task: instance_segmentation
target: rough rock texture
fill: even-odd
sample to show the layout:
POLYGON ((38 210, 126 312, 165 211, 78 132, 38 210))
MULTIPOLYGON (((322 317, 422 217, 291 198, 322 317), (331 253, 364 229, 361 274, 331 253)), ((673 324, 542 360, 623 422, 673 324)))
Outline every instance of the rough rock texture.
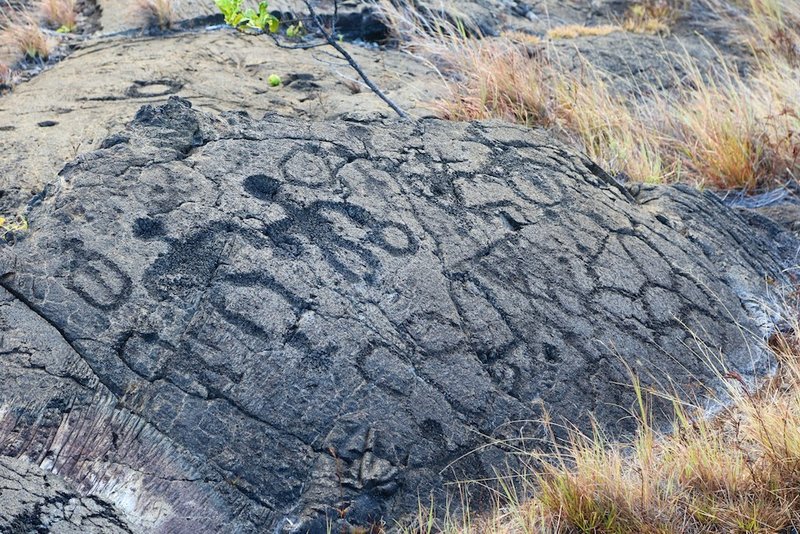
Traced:
POLYGON ((649 382, 670 380, 689 393, 713 379, 697 352, 698 340, 746 376, 763 371, 770 363, 759 347, 749 347, 741 332, 767 333, 771 319, 759 304, 786 282, 770 242, 714 197, 681 187, 618 187, 596 166, 540 133, 502 124, 360 122, 358 117, 320 124, 272 116, 257 121, 237 113, 215 118, 192 110, 187 101, 172 99, 164 108, 142 107, 131 126, 63 169, 60 182, 30 214, 31 231, 0 251, 0 373, 0 455, 23 458, 63 477, 81 493, 107 499, 137 532, 325 532, 326 518, 359 526, 405 519, 432 490, 441 504, 447 480, 487 477, 513 460, 513 450, 542 435, 536 421, 543 403, 558 416, 582 425, 592 413, 612 431, 626 430, 625 410, 633 404, 626 363, 649 382))
MULTIPOLYGON (((218 112, 243 109, 259 116, 268 111, 318 120, 332 118, 355 109, 391 114, 387 106, 361 84, 350 67, 320 50, 287 50, 276 47, 270 38, 243 35, 230 29, 205 30, 203 26, 215 9, 211 0, 186 0, 176 3, 180 27, 196 29, 149 36, 127 33, 111 38, 105 34, 133 28, 140 23, 128 15, 137 3, 129 0, 102 0, 102 31, 87 38, 70 38, 69 57, 47 68, 31 64, 22 77, 35 76, 6 94, 0 86, 0 216, 9 219, 79 153, 98 148, 100 141, 123 126, 142 104, 163 104, 172 94, 188 98, 205 110, 218 112), (266 79, 275 73, 285 82, 273 89, 266 79)), ((606 36, 552 41, 529 50, 534 55, 544 54, 576 73, 593 73, 592 64, 612 89, 635 95, 654 86, 670 89, 687 75, 682 68, 688 56, 695 59, 701 72, 710 72, 720 55, 705 39, 730 51, 715 35, 737 36, 728 26, 719 32, 701 32, 690 22, 702 22, 703 29, 711 31, 710 16, 704 11, 682 18, 672 37, 616 33, 606 36)), ((419 1, 415 4, 442 14, 493 35, 512 30, 543 37, 549 28, 565 24, 619 22, 629 3, 616 0, 585 2, 495 0, 419 1)), ((435 113, 434 101, 449 94, 439 71, 416 56, 373 43, 363 46, 345 45, 378 86, 407 111, 417 117, 435 113)), ((340 4, 338 29, 347 37, 385 42, 377 23, 376 4, 370 0, 349 0, 340 4)), ((282 12, 303 11, 301 0, 272 1, 269 6, 282 12)), ((7 56, 0 41, 0 62, 14 63, 16 52, 7 56)), ((725 54, 727 64, 739 66, 742 54, 725 54)), ((321 13, 331 13, 333 3, 327 0, 318 4, 321 13)), ((693 2, 691 12, 696 11, 703 2, 693 2)))
MULTIPOLYGON (((61 168, 79 153, 98 148, 101 141, 124 126, 143 104, 164 104, 170 96, 176 94, 190 99, 205 110, 218 112, 244 109, 257 116, 272 111, 305 118, 328 119, 352 110, 392 113, 376 96, 351 80, 356 76, 344 62, 319 54, 319 50, 281 50, 268 39, 243 35, 231 30, 180 34, 169 37, 103 40, 85 42, 65 60, 0 98, 0 216, 11 216, 46 184, 52 182, 61 168), (268 86, 267 77, 278 73, 284 84, 276 89, 268 86)), ((443 95, 443 88, 434 70, 397 51, 376 52, 362 47, 345 45, 370 75, 395 101, 417 116, 432 113, 422 104, 443 95)))
POLYGON ((562 68, 577 75, 596 76, 605 81, 613 92, 630 95, 632 99, 643 92, 658 90, 667 92, 679 89, 692 75, 687 66, 687 56, 692 58, 692 67, 697 68, 702 72, 710 73, 719 68, 719 52, 705 43, 692 41, 680 42, 683 48, 676 48, 673 42, 664 40, 661 36, 615 32, 605 36, 583 37, 553 41, 552 46, 547 52, 548 58, 562 68))
POLYGON ((25 461, 0 456, 0 532, 15 534, 37 533, 44 532, 54 534, 115 534, 132 532, 131 528, 119 515, 112 505, 97 496, 82 496, 69 487, 63 480, 25 461))

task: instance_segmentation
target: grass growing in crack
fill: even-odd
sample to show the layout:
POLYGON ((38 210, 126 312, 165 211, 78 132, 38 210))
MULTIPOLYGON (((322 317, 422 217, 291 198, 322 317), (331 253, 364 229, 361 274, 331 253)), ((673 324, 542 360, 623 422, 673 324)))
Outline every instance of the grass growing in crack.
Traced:
POLYGON ((68 33, 75 30, 77 23, 76 0, 41 0, 39 3, 39 10, 43 20, 48 27, 63 33, 68 33))
POLYGON ((511 534, 516 533, 608 533, 627 534, 650 533, 766 533, 789 532, 800 524, 800 314, 794 302, 782 330, 770 340, 769 347, 780 365, 776 374, 756 385, 747 383, 739 374, 720 368, 709 353, 709 364, 715 367, 725 384, 726 407, 711 418, 703 409, 672 397, 674 422, 668 433, 657 430, 652 422, 649 396, 634 378, 633 386, 639 398, 638 433, 626 442, 613 442, 597 428, 589 435, 573 430, 566 441, 554 441, 554 453, 532 453, 529 462, 537 468, 498 480, 495 507, 489 515, 465 523, 463 513, 455 516, 425 507, 416 522, 405 532, 417 534, 430 532, 511 534))
MULTIPOLYGON (((439 69, 450 94, 437 104, 441 117, 456 120, 497 118, 552 129, 564 140, 576 145, 609 171, 645 182, 685 181, 700 186, 754 190, 780 185, 800 174, 800 76, 800 62, 794 61, 793 50, 800 50, 798 4, 792 0, 750 0, 754 5, 769 3, 771 7, 750 8, 742 31, 751 37, 758 62, 755 73, 746 77, 720 59, 715 73, 700 67, 688 53, 673 58, 682 68, 674 71, 675 91, 667 92, 657 85, 638 87, 638 95, 620 94, 608 85, 614 76, 591 66, 587 60, 575 71, 567 70, 557 58, 558 50, 547 42, 534 52, 512 37, 471 39, 445 19, 434 19, 385 3, 386 18, 405 47, 439 69)), ((680 3, 653 2, 645 4, 648 14, 672 21, 680 3)))
POLYGON ((143 28, 157 28, 163 31, 169 29, 175 23, 176 17, 173 0, 136 0, 133 4, 131 15, 133 20, 137 21, 143 28))
POLYGON ((52 42, 30 15, 20 14, 13 19, 6 16, 5 20, 0 20, 0 43, 20 53, 24 58, 34 60, 47 60, 54 46, 52 42))
POLYGON ((602 36, 617 32, 623 29, 616 25, 607 25, 590 26, 574 24, 558 26, 549 29, 545 36, 550 39, 573 39, 578 37, 593 36, 602 36))

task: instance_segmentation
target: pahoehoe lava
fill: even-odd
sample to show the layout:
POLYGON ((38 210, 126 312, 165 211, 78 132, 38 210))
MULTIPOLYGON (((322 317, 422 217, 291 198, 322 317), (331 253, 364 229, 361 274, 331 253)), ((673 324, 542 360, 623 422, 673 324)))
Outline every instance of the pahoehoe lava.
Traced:
POLYGON ((585 427, 590 413, 613 433, 628 430, 627 410, 635 403, 626 365, 643 376, 667 376, 688 394, 715 378, 692 348, 701 341, 744 376, 762 373, 772 365, 766 354, 749 349, 741 329, 767 335, 771 318, 760 304, 779 297, 785 278, 776 227, 740 216, 711 195, 685 187, 643 186, 627 195, 586 159, 539 132, 498 123, 304 121, 270 114, 258 121, 241 114, 207 115, 175 96, 164 107, 144 107, 125 132, 68 165, 30 215, 30 233, 0 250, 0 371, 0 455, 26 459, 40 467, 22 472, 0 462, 0 488, 8 471, 34 489, 2 494, 18 523, 75 494, 113 530, 159 532, 324 532, 328 520, 343 526, 402 521, 416 511, 420 494, 443 503, 448 481, 488 477, 516 461, 514 451, 545 437, 536 421, 544 404, 555 416, 585 427), (45 476, 57 481, 60 493, 37 491, 45 476))

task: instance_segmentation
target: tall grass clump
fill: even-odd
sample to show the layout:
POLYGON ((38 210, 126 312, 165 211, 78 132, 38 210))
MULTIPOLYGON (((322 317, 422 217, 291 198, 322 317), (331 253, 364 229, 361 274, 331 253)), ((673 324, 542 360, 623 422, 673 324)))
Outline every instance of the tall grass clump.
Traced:
POLYGON ((671 396, 675 421, 667 431, 658 431, 652 421, 649 395, 634 377, 633 387, 639 397, 638 432, 623 443, 610 440, 596 425, 589 435, 572 429, 566 441, 553 439, 553 452, 530 454, 530 464, 536 467, 497 481, 497 507, 477 523, 474 519, 468 524, 452 516, 437 523, 436 514, 428 512, 424 529, 417 524, 405 532, 489 533, 496 534, 538 533, 569 534, 575 533, 656 534, 789 533, 800 526, 800 315, 794 307, 785 329, 770 340, 770 349, 780 363, 776 374, 758 384, 748 384, 734 371, 720 371, 720 380, 724 381, 725 407, 712 416, 704 409, 671 396))
MULTIPOLYGON (((558 56, 558 49, 545 41, 539 45, 523 44, 513 37, 475 39, 464 34, 454 23, 395 7, 387 1, 388 20, 409 52, 426 59, 440 71, 449 94, 437 104, 441 117, 453 120, 498 118, 528 125, 552 129, 566 141, 576 145, 607 170, 638 181, 653 182, 686 181, 697 185, 753 191, 782 184, 800 173, 800 140, 798 94, 799 69, 777 53, 759 58, 755 73, 746 77, 720 57, 716 68, 700 67, 689 54, 670 54, 681 69, 674 69, 674 89, 666 90, 659 86, 635 87, 635 94, 623 93, 609 85, 616 75, 600 71, 584 59, 578 69, 568 70, 558 56)), ((679 9, 675 3, 666 4, 655 13, 665 16, 679 9)))
MULTIPOLYGON (((733 186, 758 188, 781 184, 800 175, 800 93, 797 89, 800 83, 800 2, 793 0, 736 0, 741 10, 736 18, 742 39, 749 44, 754 53, 754 70, 746 79, 733 68, 727 67, 716 80, 704 80, 695 64, 687 63, 691 84, 699 89, 688 96, 685 114, 676 113, 679 137, 685 141, 684 153, 694 148, 698 149, 692 162, 697 172, 713 185, 720 187, 733 186)), ((719 1, 712 2, 722 16, 729 14, 729 9, 723 10, 719 1)))
MULTIPOLYGON (((776 54, 797 68, 800 61, 800 3, 795 0, 738 0, 746 15, 738 17, 747 25, 743 30, 743 37, 759 52, 773 59, 776 54)), ((719 1, 715 4, 720 7, 719 1)))
POLYGON ((176 15, 173 0, 134 0, 132 10, 132 17, 140 23, 145 28, 157 28, 161 30, 166 30, 172 27, 176 19, 176 15))
POLYGON ((0 43, 16 51, 26 59, 35 60, 47 60, 54 46, 52 42, 32 17, 21 13, 13 19, 7 15, 0 22, 0 43))
POLYGON ((68 33, 75 30, 77 23, 76 0, 41 0, 39 3, 39 10, 43 20, 47 26, 60 32, 68 33))
POLYGON ((780 184, 796 176, 800 167, 800 100, 796 88, 800 80, 800 71, 789 68, 784 62, 765 66, 747 81, 731 68, 725 66, 715 78, 702 75, 696 65, 687 63, 692 89, 681 91, 677 97, 669 97, 665 107, 665 150, 684 165, 686 176, 697 183, 722 188, 734 188, 756 190, 780 184))

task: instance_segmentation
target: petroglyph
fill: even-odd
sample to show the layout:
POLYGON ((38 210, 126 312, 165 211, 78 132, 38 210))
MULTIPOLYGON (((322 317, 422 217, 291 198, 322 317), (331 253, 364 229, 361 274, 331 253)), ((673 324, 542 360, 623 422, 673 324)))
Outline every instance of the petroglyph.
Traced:
POLYGON ((191 110, 187 102, 175 98, 162 108, 144 107, 127 131, 64 168, 64 185, 31 212, 31 234, 0 251, 1 315, 5 330, 0 347, 0 367, 9 378, 0 395, 0 451, 57 473, 80 491, 107 499, 132 527, 155 532, 197 532, 229 523, 234 531, 323 531, 327 520, 363 525, 381 517, 400 520, 417 510, 419 491, 441 501, 448 480, 488 477, 514 460, 514 447, 534 445, 543 432, 535 422, 543 404, 557 416, 585 426, 591 413, 612 432, 630 428, 626 410, 633 405, 627 365, 649 382, 668 379, 690 394, 714 379, 695 349, 701 341, 745 375, 763 372, 771 363, 742 337, 742 329, 766 335, 770 317, 759 305, 785 282, 779 251, 763 233, 709 195, 685 188, 640 186, 628 193, 590 162, 535 131, 495 123, 303 122, 270 115, 259 121, 237 113, 215 118, 191 110))

